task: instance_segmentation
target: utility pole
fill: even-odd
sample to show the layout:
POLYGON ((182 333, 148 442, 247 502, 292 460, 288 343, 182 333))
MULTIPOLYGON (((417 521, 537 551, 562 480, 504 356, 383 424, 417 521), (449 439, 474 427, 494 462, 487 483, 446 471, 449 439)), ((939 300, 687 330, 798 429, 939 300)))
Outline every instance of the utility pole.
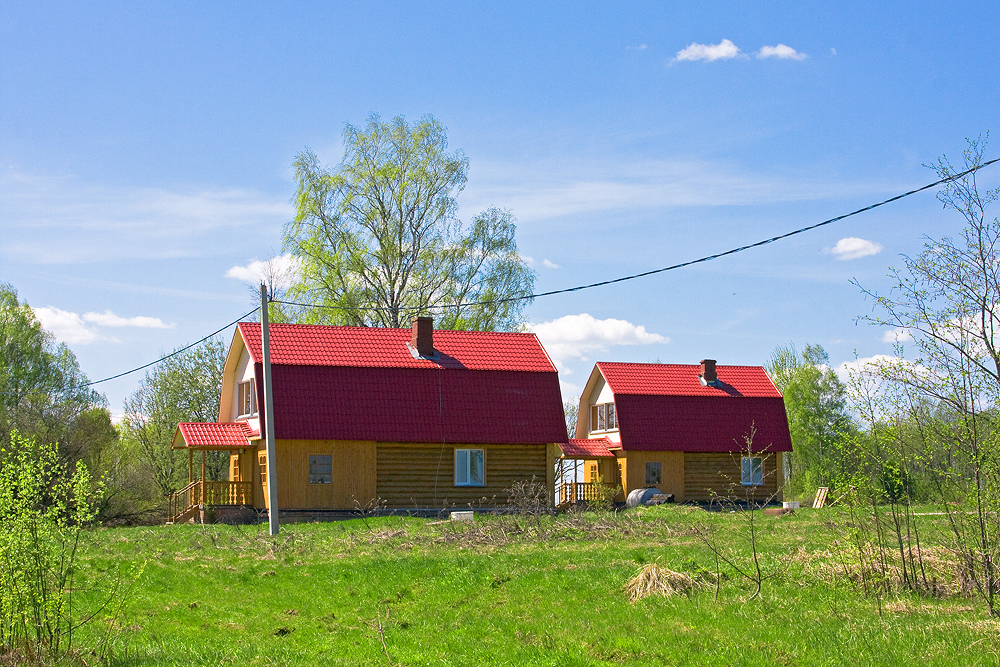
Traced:
POLYGON ((278 506, 278 497, 276 477, 276 448, 270 354, 269 329, 269 297, 266 286, 262 283, 260 287, 261 307, 262 359, 264 394, 265 437, 267 468, 267 485, 270 535, 277 535, 279 531, 278 506))

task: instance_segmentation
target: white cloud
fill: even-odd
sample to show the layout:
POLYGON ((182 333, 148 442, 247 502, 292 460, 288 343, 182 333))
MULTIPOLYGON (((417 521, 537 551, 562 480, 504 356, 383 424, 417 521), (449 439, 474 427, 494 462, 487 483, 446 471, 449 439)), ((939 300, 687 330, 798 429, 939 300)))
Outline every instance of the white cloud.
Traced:
POLYGON ((912 336, 907 328, 898 327, 894 329, 884 332, 881 341, 890 343, 912 341, 912 336))
POLYGON ((234 266, 227 271, 225 276, 252 285, 258 285, 262 282, 269 283, 272 279, 279 290, 287 289, 295 278, 301 265, 299 258, 287 253, 264 261, 252 260, 245 266, 234 266))
POLYGON ((836 49, 831 47, 830 52, 830 53, 832 56, 836 56, 837 54, 837 53, 836 49))
POLYGON ((643 325, 635 325, 625 320, 611 319, 599 320, 584 312, 578 315, 568 315, 549 322, 528 325, 529 330, 534 332, 561 371, 569 373, 564 363, 568 359, 586 360, 586 355, 595 352, 602 352, 612 346, 658 344, 669 343, 670 339, 659 334, 647 332, 643 325))
POLYGON ((775 46, 763 46, 756 55, 757 59, 773 58, 784 59, 803 60, 808 57, 807 54, 801 53, 786 45, 780 43, 775 46))
POLYGON ((79 314, 50 307, 32 308, 35 315, 45 330, 53 334, 57 340, 69 344, 88 344, 100 339, 98 334, 88 328, 79 314))
POLYGON ((40 307, 33 310, 42 327, 60 341, 69 344, 85 345, 98 341, 121 342, 114 338, 101 335, 94 327, 109 327, 114 328, 127 327, 168 329, 173 328, 175 324, 167 324, 158 318, 142 316, 128 318, 119 316, 108 310, 103 313, 89 312, 82 315, 52 307, 40 307))
POLYGON ((852 374, 867 373, 875 371, 879 365, 888 365, 898 363, 902 361, 900 358, 889 355, 874 355, 870 357, 860 358, 847 362, 843 362, 835 367, 834 370, 840 379, 845 383, 849 382, 852 374))
POLYGON ((218 251, 220 233, 224 236, 254 232, 275 232, 294 214, 290 204, 249 191, 236 189, 170 189, 147 187, 124 188, 96 185, 71 177, 38 177, 8 171, 0 173, 0 225, 6 230, 0 241, 0 255, 40 263, 68 263, 106 261, 122 258, 154 259, 203 256, 218 251))
POLYGON ((701 60, 709 62, 717 60, 723 60, 735 58, 742 55, 739 48, 729 39, 724 39, 717 45, 692 43, 687 47, 678 52, 673 61, 697 61, 701 60))
POLYGON ((626 46, 627 50, 631 50, 640 51, 646 50, 648 48, 646 44, 643 43, 636 46, 626 46))
POLYGON ((547 259, 543 259, 542 265, 546 268, 551 269, 557 269, 561 268, 561 266, 552 262, 547 259))
POLYGON ((130 318, 122 317, 115 314, 111 310, 107 310, 103 313, 91 312, 85 313, 82 317, 83 321, 89 322, 99 326, 112 327, 130 327, 145 328, 168 329, 176 327, 175 323, 167 324, 158 318, 143 316, 138 316, 130 318))
POLYGON ((825 251, 833 254, 839 260, 850 260, 877 254, 883 250, 883 246, 875 242, 855 237, 848 237, 839 240, 833 248, 825 251))

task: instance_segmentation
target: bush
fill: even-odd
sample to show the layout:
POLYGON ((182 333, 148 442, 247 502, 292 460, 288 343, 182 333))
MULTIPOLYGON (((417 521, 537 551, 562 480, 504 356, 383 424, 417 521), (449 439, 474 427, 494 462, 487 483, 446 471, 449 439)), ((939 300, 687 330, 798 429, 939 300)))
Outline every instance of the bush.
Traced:
POLYGON ((72 650, 72 632, 81 622, 73 616, 75 563, 81 528, 94 520, 103 485, 94 483, 85 465, 80 461, 71 472, 60 458, 56 444, 38 444, 22 437, 16 431, 11 434, 10 449, 0 449, 0 653, 30 656, 40 659, 62 655, 72 650))

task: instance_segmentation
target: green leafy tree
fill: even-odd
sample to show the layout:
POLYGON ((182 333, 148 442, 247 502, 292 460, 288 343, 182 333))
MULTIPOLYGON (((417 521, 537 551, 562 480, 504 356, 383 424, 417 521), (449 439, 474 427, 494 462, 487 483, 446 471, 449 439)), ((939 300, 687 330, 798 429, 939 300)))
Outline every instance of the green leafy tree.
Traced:
POLYGON ((806 345, 800 355, 793 344, 776 348, 767 366, 769 374, 784 397, 793 447, 790 458, 788 490, 793 495, 802 493, 821 485, 829 484, 837 464, 836 457, 840 438, 851 429, 851 420, 847 411, 846 388, 830 367, 828 354, 821 345, 806 345))
POLYGON ((92 460, 117 442, 117 435, 112 425, 105 398, 87 385, 87 377, 80 369, 74 353, 64 344, 56 344, 52 336, 44 330, 27 303, 19 301, 15 290, 10 284, 0 284, 0 446, 11 444, 10 434, 15 430, 44 444, 60 443, 60 453, 67 461, 92 460))
MULTIPOLYGON (((218 420, 222 377, 226 356, 225 346, 219 338, 210 340, 163 360, 147 373, 137 390, 125 402, 125 413, 121 425, 126 445, 142 463, 153 483, 144 502, 160 508, 169 494, 183 487, 187 482, 189 460, 187 453, 170 450, 178 422, 213 422, 218 420)), ((228 460, 226 452, 213 452, 209 454, 207 476, 211 479, 225 479, 228 460)))
POLYGON ((306 310, 296 316, 303 321, 362 326, 406 327, 411 317, 446 305, 437 315, 439 328, 479 330, 511 330, 523 325, 522 313, 534 284, 534 275, 516 249, 514 218, 509 211, 491 208, 475 216, 467 232, 458 218, 456 198, 467 180, 468 160, 460 151, 448 152, 445 128, 430 115, 411 125, 399 116, 386 124, 373 114, 365 127, 346 125, 343 134, 345 149, 343 159, 336 169, 326 169, 310 149, 299 153, 293 161, 297 186, 295 219, 285 227, 284 247, 301 261, 298 279, 289 290, 289 297, 337 308, 306 310))

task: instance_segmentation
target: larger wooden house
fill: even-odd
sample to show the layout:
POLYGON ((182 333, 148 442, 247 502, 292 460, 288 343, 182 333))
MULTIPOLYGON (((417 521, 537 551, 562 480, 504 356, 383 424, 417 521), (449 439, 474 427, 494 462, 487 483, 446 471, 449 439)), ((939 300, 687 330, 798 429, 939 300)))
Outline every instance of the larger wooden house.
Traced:
MULTIPOLYGON (((373 507, 425 511, 453 507, 497 507, 505 504, 512 485, 533 479, 546 484, 552 497, 555 461, 567 439, 557 370, 534 334, 434 330, 431 318, 415 318, 412 329, 398 329, 272 324, 270 330, 278 507, 282 515, 307 517, 319 513, 373 507)), ((171 521, 184 521, 207 507, 267 507, 267 455, 257 398, 263 395, 260 324, 239 323, 226 360, 218 423, 182 423, 177 427, 173 447, 190 451, 190 485, 171 498, 171 521), (230 452, 229 480, 212 482, 197 473, 207 451, 230 452)))
POLYGON ((584 470, 582 483, 574 486, 578 497, 587 497, 589 484, 622 484, 622 500, 631 490, 655 487, 679 501, 709 501, 723 497, 744 500, 780 500, 783 481, 783 453, 792 449, 783 397, 761 366, 717 366, 715 360, 704 360, 698 365, 597 362, 581 395, 575 436, 564 448, 563 458, 580 462, 584 470))

